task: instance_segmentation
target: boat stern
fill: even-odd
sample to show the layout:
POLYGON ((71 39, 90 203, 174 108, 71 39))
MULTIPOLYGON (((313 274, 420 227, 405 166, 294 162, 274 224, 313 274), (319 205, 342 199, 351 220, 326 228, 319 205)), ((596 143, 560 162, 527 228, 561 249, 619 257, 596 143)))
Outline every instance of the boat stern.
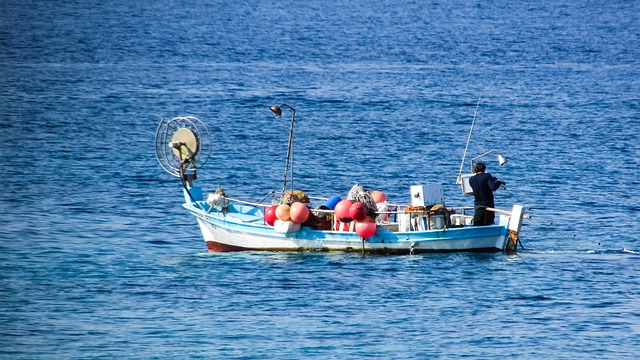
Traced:
POLYGON ((521 205, 515 204, 512 209, 508 224, 509 236, 506 246, 505 251, 508 254, 513 254, 517 253, 517 244, 519 240, 519 234, 521 227, 524 215, 524 207, 521 205))

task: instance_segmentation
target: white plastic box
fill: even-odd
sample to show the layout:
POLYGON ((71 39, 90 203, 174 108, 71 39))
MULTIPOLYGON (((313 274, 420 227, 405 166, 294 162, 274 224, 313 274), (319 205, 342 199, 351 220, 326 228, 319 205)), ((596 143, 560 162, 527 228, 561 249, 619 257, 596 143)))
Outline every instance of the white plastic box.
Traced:
POLYGON ((415 185, 411 186, 411 202, 412 206, 429 206, 439 204, 443 204, 444 202, 443 188, 442 184, 436 184, 434 185, 415 185))
POLYGON ((470 185, 469 182, 470 177, 474 176, 476 174, 465 174, 461 175, 461 187, 463 195, 472 196, 473 194, 473 190, 470 185))

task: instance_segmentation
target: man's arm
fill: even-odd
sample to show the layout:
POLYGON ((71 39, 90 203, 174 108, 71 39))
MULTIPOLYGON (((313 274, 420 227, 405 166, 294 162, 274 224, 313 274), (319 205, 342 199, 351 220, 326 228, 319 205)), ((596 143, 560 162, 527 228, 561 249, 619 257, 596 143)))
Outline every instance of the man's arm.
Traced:
POLYGON ((500 186, 501 185, 505 185, 507 184, 503 182, 492 176, 490 177, 489 184, 490 187, 493 191, 497 190, 500 186))

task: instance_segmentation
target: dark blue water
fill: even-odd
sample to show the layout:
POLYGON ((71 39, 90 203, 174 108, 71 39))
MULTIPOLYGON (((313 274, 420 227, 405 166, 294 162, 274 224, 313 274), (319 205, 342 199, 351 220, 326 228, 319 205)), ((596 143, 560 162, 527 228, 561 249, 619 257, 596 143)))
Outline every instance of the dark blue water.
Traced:
POLYGON ((0 3, 0 169, 3 179, 0 200, 0 357, 10 359, 56 358, 404 358, 631 359, 640 357, 640 182, 637 175, 640 164, 640 3, 636 1, 469 2, 443 1, 372 2, 368 1, 8 1, 0 3), (267 107, 284 102, 296 108, 295 186, 320 196, 345 195, 354 183, 385 191, 393 202, 408 202, 410 184, 444 183, 447 204, 471 205, 454 184, 478 97, 482 97, 467 159, 495 148, 510 159, 502 168, 487 156, 488 171, 506 181, 508 191, 497 191, 497 206, 507 208, 517 199, 532 209, 521 234, 525 250, 516 255, 463 253, 390 257, 347 254, 292 254, 270 253, 208 254, 194 219, 181 210, 180 181, 162 171, 154 156, 154 131, 161 117, 192 114, 204 120, 215 138, 210 160, 198 175, 208 192, 220 181, 231 196, 250 200, 281 187, 288 132, 288 114, 276 121, 267 107))

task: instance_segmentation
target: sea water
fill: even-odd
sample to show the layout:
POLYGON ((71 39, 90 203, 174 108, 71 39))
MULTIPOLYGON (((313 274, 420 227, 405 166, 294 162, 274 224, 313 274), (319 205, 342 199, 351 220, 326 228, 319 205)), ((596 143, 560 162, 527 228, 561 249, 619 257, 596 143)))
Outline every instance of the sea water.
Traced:
POLYGON ((635 1, 472 2, 440 1, 115 1, 4 1, 0 6, 0 164, 3 180, 0 201, 0 357, 9 359, 138 358, 320 358, 399 358, 630 359, 640 357, 640 185, 637 174, 640 163, 640 3, 635 1), (492 155, 483 158, 490 172, 508 184, 496 193, 496 207, 508 209, 514 201, 524 204, 532 218, 524 221, 519 255, 461 253, 396 256, 320 253, 207 253, 195 220, 183 210, 180 180, 163 171, 155 159, 154 132, 161 118, 194 114, 206 124, 213 138, 209 159, 197 173, 207 195, 220 184, 234 198, 254 200, 282 187, 291 112, 275 120, 268 107, 285 103, 295 108, 294 186, 318 197, 344 196, 355 183, 386 192, 391 202, 409 203, 411 185, 444 184, 446 204, 472 206, 455 183, 458 172, 468 173, 470 159, 493 149, 509 159, 502 167, 492 155), (475 121, 464 163, 462 157, 475 113, 475 121))

